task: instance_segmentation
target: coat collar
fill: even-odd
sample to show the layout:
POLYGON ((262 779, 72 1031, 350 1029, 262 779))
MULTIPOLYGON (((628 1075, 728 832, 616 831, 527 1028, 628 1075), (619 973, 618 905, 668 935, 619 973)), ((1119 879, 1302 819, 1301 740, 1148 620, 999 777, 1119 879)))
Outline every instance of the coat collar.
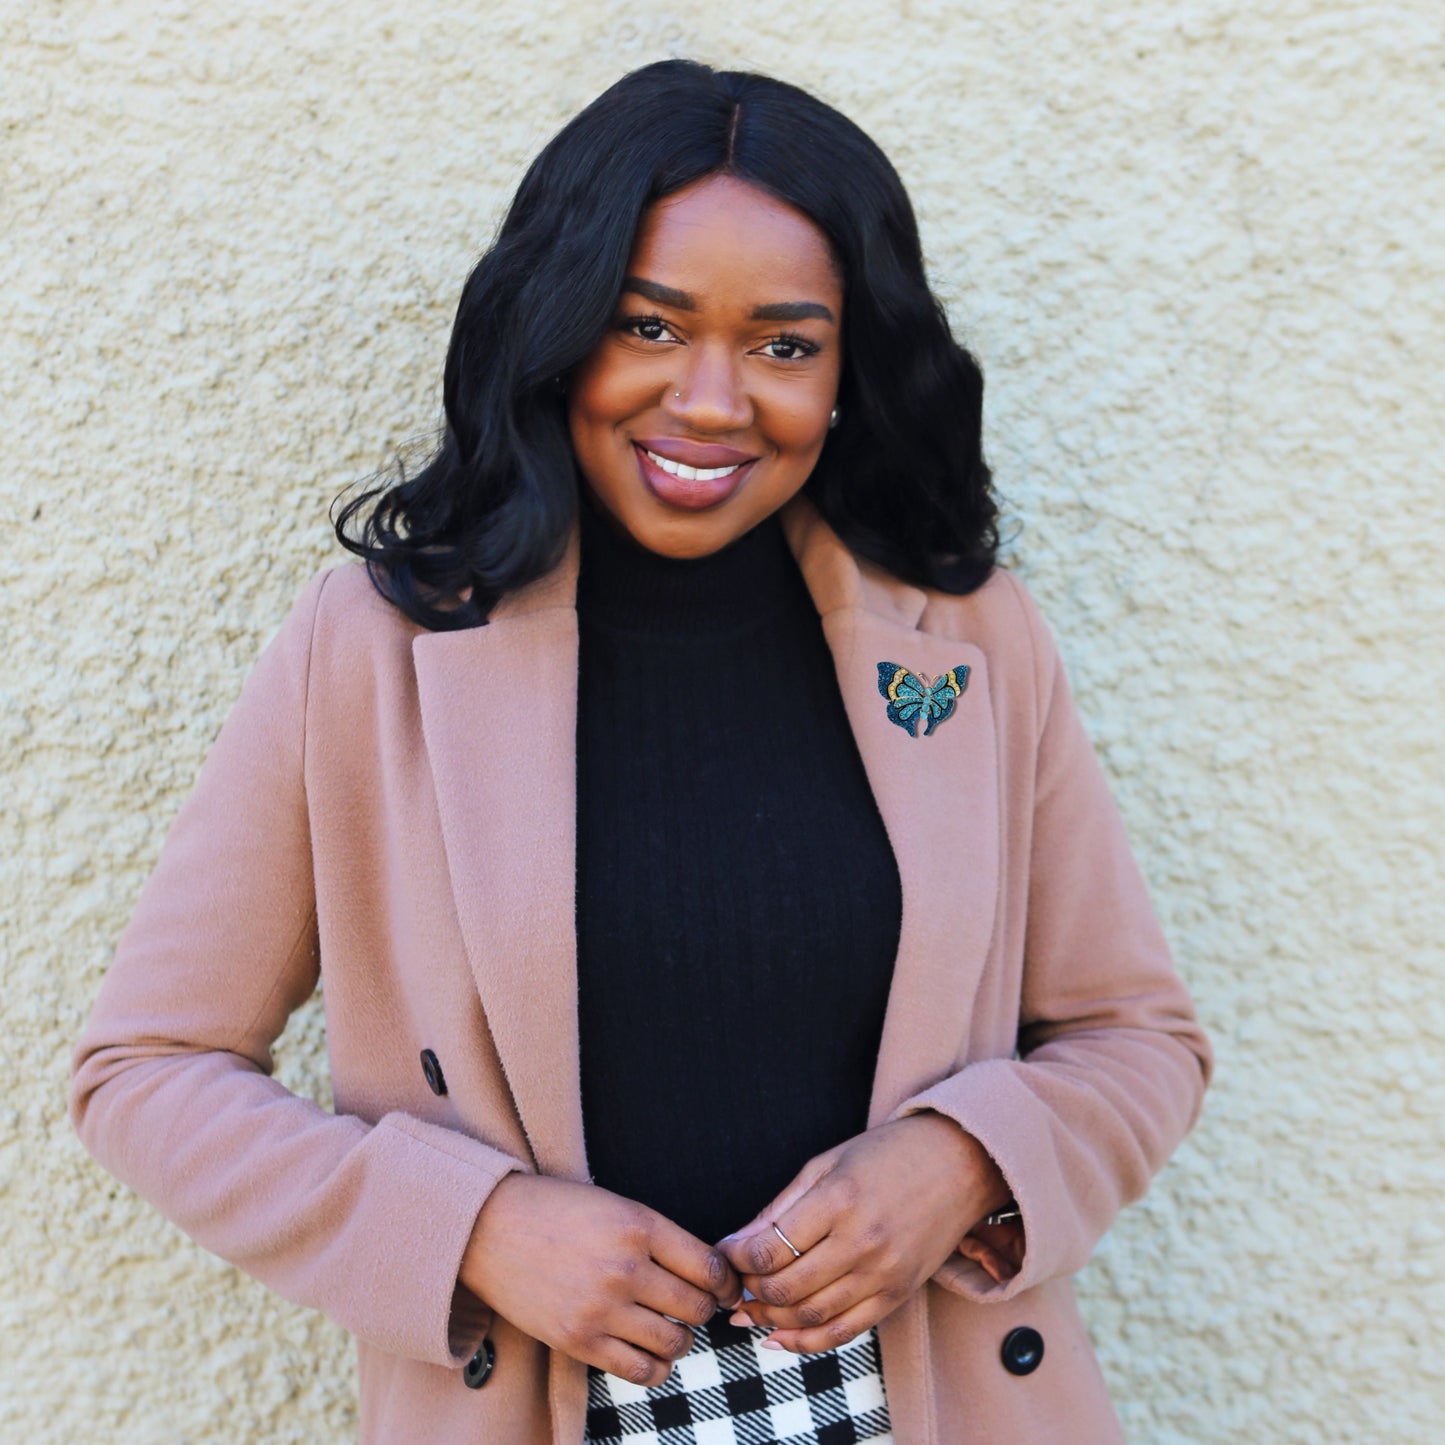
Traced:
MULTIPOLYGON (((575 911, 578 532, 575 526, 563 560, 553 571, 502 599, 484 628, 418 635, 413 645, 423 725, 459 921, 489 1027, 539 1171, 575 1179, 587 1179, 579 1077, 575 911)), ((901 934, 870 1109, 870 1123, 887 1118, 904 1099, 958 1068, 967 1034, 968 1006, 991 940, 998 882, 998 780, 993 717, 984 653, 965 639, 922 626, 930 596, 851 554, 808 499, 799 494, 780 513, 784 531, 822 621, 848 719, 894 852, 902 885, 901 934), (930 737, 912 737, 888 719, 876 679, 883 660, 936 676, 965 664, 971 673, 953 714, 930 737)))

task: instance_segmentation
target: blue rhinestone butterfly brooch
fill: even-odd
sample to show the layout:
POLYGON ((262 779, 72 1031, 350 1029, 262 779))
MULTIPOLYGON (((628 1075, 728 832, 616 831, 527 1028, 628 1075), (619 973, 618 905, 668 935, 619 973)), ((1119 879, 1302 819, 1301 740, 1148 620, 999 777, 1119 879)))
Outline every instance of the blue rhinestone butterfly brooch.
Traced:
POLYGON ((889 720, 902 728, 912 737, 917 737, 916 727, 920 716, 927 718, 923 736, 931 734, 935 727, 950 716, 967 685, 969 670, 968 666, 956 666, 932 681, 924 674, 915 673, 893 662, 883 661, 877 664, 879 693, 888 701, 887 714, 889 720))

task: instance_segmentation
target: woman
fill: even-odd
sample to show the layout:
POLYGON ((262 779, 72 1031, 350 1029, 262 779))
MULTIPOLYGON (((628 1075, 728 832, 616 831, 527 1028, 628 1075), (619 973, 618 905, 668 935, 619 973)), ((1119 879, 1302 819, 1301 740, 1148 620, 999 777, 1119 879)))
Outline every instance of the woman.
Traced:
POLYGON ((667 61, 626 76, 543 150, 463 293, 446 366, 444 443, 423 472, 344 508, 337 531, 368 563, 315 578, 257 666, 166 843, 76 1054, 72 1114, 89 1149, 208 1247, 357 1334, 366 1440, 688 1440, 1109 1441, 1118 1430, 1068 1284, 1120 1206, 1139 1195, 1195 1118, 1210 1064, 1040 618, 1020 584, 994 566, 994 505, 980 445, 981 378, 926 287, 912 209, 890 164, 855 126, 802 91, 759 77, 667 61), (335 1117, 269 1079, 271 1044, 324 970, 335 1117))

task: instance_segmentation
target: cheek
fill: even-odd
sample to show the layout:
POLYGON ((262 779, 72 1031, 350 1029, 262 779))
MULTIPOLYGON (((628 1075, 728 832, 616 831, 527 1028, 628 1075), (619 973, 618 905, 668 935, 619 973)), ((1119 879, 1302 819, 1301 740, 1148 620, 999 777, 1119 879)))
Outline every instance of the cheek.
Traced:
POLYGON ((652 394, 657 388, 650 385, 643 368, 630 367, 618 359, 592 358, 574 373, 569 396, 569 422, 575 435, 581 430, 595 433, 611 429, 645 409, 655 399, 652 394))
POLYGON ((800 456, 815 456, 827 439, 832 391, 828 390, 821 393, 810 392, 807 396, 790 396, 775 403, 771 411, 769 430, 773 442, 780 452, 800 456))
POLYGON ((840 360, 834 359, 833 364, 809 377, 806 383, 774 390, 770 405, 771 429, 779 449, 815 457, 828 439, 830 415, 836 400, 841 370, 840 360))

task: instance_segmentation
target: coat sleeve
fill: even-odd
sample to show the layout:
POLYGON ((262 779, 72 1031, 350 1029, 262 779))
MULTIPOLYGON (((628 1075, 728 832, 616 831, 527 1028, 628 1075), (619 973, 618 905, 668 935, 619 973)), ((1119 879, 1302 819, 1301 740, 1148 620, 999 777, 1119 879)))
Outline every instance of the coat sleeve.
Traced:
POLYGON ((296 1302, 318 1308, 362 1339, 387 1351, 444 1366, 461 1364, 489 1325, 486 1311, 457 1282, 459 1264, 480 1207, 498 1180, 524 1164, 476 1139, 399 1112, 371 1121, 329 1113, 273 1081, 271 1047, 290 1015, 315 989, 320 965, 304 764, 307 684, 315 620, 328 573, 313 580, 252 672, 171 830, 116 954, 73 1060, 69 1102, 72 1121, 91 1155, 200 1243, 296 1302))
POLYGON ((1021 584, 1008 579, 1025 610, 1035 657, 1040 720, 1030 803, 1027 897, 1017 1048, 1014 1057, 976 1061, 903 1103, 895 1118, 926 1109, 946 1115, 981 1142, 999 1166, 1022 1215, 1025 1246, 1021 1271, 998 1284, 978 1265, 955 1254, 933 1278, 945 1287, 981 1301, 1007 1299, 1045 1280, 1080 1270, 1121 1207, 1139 1198, 1196 1119, 1212 1067, 1211 1052, 1155 917, 1104 776, 1075 708, 1054 642, 1021 584))

